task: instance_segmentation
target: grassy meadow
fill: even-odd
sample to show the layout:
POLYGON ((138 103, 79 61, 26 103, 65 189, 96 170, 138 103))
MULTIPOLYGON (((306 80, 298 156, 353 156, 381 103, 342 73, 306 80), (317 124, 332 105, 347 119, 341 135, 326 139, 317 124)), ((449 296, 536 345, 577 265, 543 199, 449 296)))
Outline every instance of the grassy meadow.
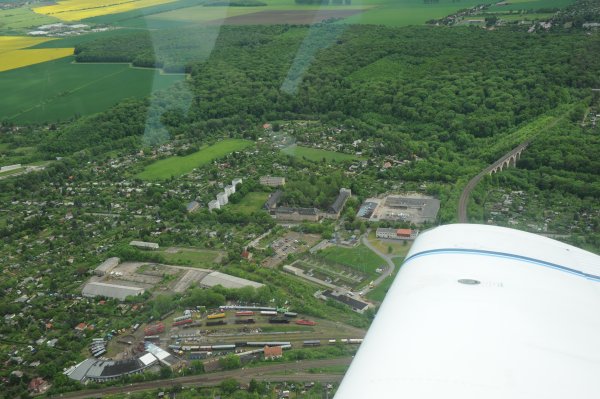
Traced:
POLYGON ((206 268, 214 267, 215 263, 218 263, 223 255, 221 251, 190 248, 177 248, 173 250, 166 250, 160 251, 160 253, 168 264, 187 265, 195 267, 206 268))
POLYGON ((192 154, 183 157, 175 156, 160 160, 149 165, 140 173, 136 176, 144 180, 162 180, 183 175, 190 172, 195 168, 199 167, 231 153, 245 149, 253 144, 251 141, 239 139, 227 139, 202 149, 192 154))
POLYGON ((59 19, 45 15, 35 13, 29 7, 21 7, 19 8, 15 8, 0 10, 0 31, 19 31, 26 28, 34 27, 46 24, 50 24, 60 22, 59 19))
POLYGON ((319 256, 324 258, 344 265, 371 276, 376 275, 376 269, 386 265, 385 261, 364 245, 359 245, 353 248, 337 247, 330 247, 319 252, 319 256))
POLYGON ((250 192, 244 196, 240 202, 236 204, 230 204, 229 207, 233 210, 245 214, 251 214, 261 209, 268 197, 270 193, 260 192, 250 192))
POLYGON ((312 148, 295 145, 292 145, 283 149, 282 148, 282 152, 288 155, 300 158, 305 158, 311 161, 320 162, 325 158, 328 162, 335 161, 343 161, 359 159, 357 156, 350 154, 312 148))
POLYGON ((102 111, 125 98, 147 96, 154 90, 159 90, 183 79, 183 75, 161 75, 157 70, 132 68, 125 64, 72 64, 73 58, 68 57, 62 59, 0 73, 0 92, 4 93, 0 98, 0 119, 37 122, 65 120, 77 115, 87 115, 102 111))

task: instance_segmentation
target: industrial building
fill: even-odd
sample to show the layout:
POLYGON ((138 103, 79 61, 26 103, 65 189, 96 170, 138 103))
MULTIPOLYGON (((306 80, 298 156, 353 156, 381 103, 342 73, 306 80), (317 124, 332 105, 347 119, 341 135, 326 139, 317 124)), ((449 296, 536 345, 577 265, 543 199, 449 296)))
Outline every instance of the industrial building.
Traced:
POLYGON ((267 186, 274 187, 284 186, 286 181, 284 177, 267 176, 263 176, 259 178, 259 181, 262 186, 263 185, 267 186))
POLYGON ((277 207, 278 203, 284 193, 280 190, 277 190, 269 196, 266 202, 263 207, 264 209, 269 210, 275 209, 277 207))
POLYGON ((120 261, 121 260, 117 257, 111 257, 106 260, 97 267, 94 271, 94 273, 98 276, 104 276, 112 271, 115 267, 119 265, 120 261))
POLYGON ((351 195, 351 189, 341 188, 337 197, 333 203, 328 209, 328 213, 335 216, 336 218, 340 216, 341 211, 343 208, 346 202, 351 195))
POLYGON ((381 228, 376 229, 376 237, 382 239, 407 240, 414 240, 418 234, 418 230, 405 229, 381 228))
POLYGON ((355 312, 362 313, 368 308, 369 304, 352 298, 347 295, 339 293, 335 291, 330 290, 326 290, 321 293, 321 298, 325 300, 330 299, 340 302, 352 308, 355 312))
POLYGON ((215 271, 205 276, 200 282, 201 285, 207 287, 212 287, 220 285, 226 288, 240 288, 248 286, 256 288, 259 288, 263 286, 263 284, 237 277, 215 271))
POLYGON ((122 300, 129 296, 135 296, 143 294, 145 292, 144 288, 129 286, 98 282, 90 282, 85 285, 82 291, 82 295, 86 297, 104 297, 122 300))
POLYGON ((277 207, 272 213, 276 219, 284 221, 318 221, 320 218, 320 211, 316 208, 301 208, 277 207))
POLYGON ((129 245, 143 249, 159 249, 159 244, 155 243, 139 241, 134 240, 129 243, 129 245))
POLYGON ((404 195, 389 195, 382 198, 368 198, 358 211, 357 216, 361 217, 374 221, 400 221, 409 222, 415 224, 434 223, 440 208, 440 201, 434 198, 418 194, 406 194, 404 195))
POLYGON ((161 366, 174 367, 180 360, 161 348, 151 343, 147 343, 145 352, 141 355, 132 359, 120 360, 105 360, 89 358, 74 366, 63 373, 72 379, 84 383, 88 381, 103 382, 118 379, 123 376, 140 373, 154 366, 161 366))

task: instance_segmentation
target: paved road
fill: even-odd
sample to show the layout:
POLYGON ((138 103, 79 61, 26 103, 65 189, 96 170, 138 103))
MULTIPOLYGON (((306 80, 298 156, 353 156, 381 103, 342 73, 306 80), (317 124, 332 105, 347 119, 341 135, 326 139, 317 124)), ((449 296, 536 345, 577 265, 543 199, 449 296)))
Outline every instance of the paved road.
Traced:
MULTIPOLYGON (((380 251, 369 242, 367 238, 368 233, 362 236, 362 243, 382 258, 384 259, 388 267, 385 269, 377 279, 373 281, 373 288, 379 285, 382 281, 393 273, 395 266, 393 262, 391 257, 385 254, 380 251)), ((363 296, 365 296, 372 288, 367 287, 363 291, 363 296)))
POLYGON ((483 177, 491 172, 495 168, 520 151, 529 145, 530 141, 528 140, 513 149, 504 155, 492 164, 487 167, 468 182, 460 196, 458 207, 458 221, 461 223, 468 223, 467 211, 467 207, 471 192, 483 177))
POLYGON ((145 391, 160 388, 166 388, 175 384, 180 384, 184 387, 188 387, 201 385, 208 386, 216 385, 226 378, 234 378, 240 382, 247 383, 253 378, 262 381, 295 381, 339 382, 343 377, 343 373, 309 373, 305 371, 312 368, 321 368, 335 366, 348 366, 352 360, 351 356, 343 358, 301 361, 294 363, 275 363, 271 365, 211 373, 201 375, 181 377, 168 380, 151 381, 120 387, 110 387, 99 389, 76 392, 53 396, 52 398, 59 398, 78 399, 95 398, 110 394, 145 391))

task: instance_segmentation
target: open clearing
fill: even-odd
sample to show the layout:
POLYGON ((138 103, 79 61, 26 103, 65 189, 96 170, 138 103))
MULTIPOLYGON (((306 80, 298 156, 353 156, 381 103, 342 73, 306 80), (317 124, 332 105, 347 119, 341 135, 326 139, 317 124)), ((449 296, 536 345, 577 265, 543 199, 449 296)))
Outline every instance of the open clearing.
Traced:
POLYGON ((0 30, 18 30, 26 28, 55 23, 61 21, 55 18, 33 12, 29 7, 22 7, 18 8, 13 8, 4 10, 0 10, 0 30))
POLYGON ((531 10, 548 9, 563 8, 575 2, 575 0, 510 0, 507 5, 492 5, 488 10, 488 12, 496 12, 516 10, 531 10))
POLYGON ((310 24, 322 22, 324 20, 335 18, 346 18, 362 12, 362 10, 347 10, 343 9, 337 10, 316 10, 268 10, 226 18, 222 23, 232 25, 247 25, 270 24, 310 24))
POLYGON ((53 122, 67 119, 77 115, 87 115, 102 111, 126 98, 147 96, 154 90, 164 89, 177 81, 184 79, 184 75, 162 75, 155 69, 135 69, 126 64, 74 64, 72 57, 52 61, 0 73, 0 92, 4 95, 0 96, 0 119, 30 122, 53 122))
POLYGON ((39 14, 52 16, 67 21, 78 21, 87 18, 110 14, 114 14, 171 2, 176 0, 62 0, 52 5, 33 8, 33 11, 39 14))
POLYGON ((368 239, 371 245, 376 248, 381 252, 390 256, 406 256, 412 245, 412 241, 405 241, 380 239, 376 238, 375 231, 371 231, 368 236, 368 239), (389 252, 390 247, 393 251, 389 252))
POLYGON ((191 248, 170 248, 159 252, 165 259, 167 263, 179 265, 186 265, 194 267, 206 268, 210 268, 219 263, 223 255, 221 251, 201 249, 191 248))
POLYGON ((73 54, 73 48, 57 48, 35 49, 27 49, 27 48, 54 39, 44 38, 37 38, 18 36, 0 36, 0 72, 6 71, 61 58, 69 56, 73 54))
POLYGON ((231 209, 238 212, 245 214, 251 214, 261 209, 268 197, 270 193, 260 192, 251 192, 244 196, 239 203, 235 204, 230 204, 231 209))
POLYGON ((374 7, 363 13, 352 16, 340 22, 342 23, 375 24, 381 24, 391 26, 397 26, 420 25, 431 19, 437 19, 452 14, 460 9, 468 8, 480 4, 491 3, 495 3, 497 0, 464 0, 459 2, 452 0, 440 0, 439 2, 427 4, 422 0, 363 0, 363 4, 367 4, 374 7))
POLYGON ((170 157, 153 163, 145 168, 146 169, 136 176, 145 180, 163 180, 173 176, 177 177, 188 173, 197 167, 201 166, 235 151, 240 151, 250 146, 254 143, 248 140, 236 139, 227 139, 210 146, 202 149, 192 154, 183 157, 177 156, 170 157))
POLYGON ((365 246, 363 244, 352 248, 338 247, 330 247, 325 249, 318 253, 318 256, 347 266, 353 269, 369 275, 376 275, 376 268, 385 267, 386 265, 385 261, 365 246))
POLYGON ((300 158, 305 158, 311 161, 319 162, 323 160, 324 158, 328 161, 342 161, 360 159, 357 156, 350 154, 312 148, 295 145, 292 145, 283 149, 282 148, 282 152, 288 155, 300 158))

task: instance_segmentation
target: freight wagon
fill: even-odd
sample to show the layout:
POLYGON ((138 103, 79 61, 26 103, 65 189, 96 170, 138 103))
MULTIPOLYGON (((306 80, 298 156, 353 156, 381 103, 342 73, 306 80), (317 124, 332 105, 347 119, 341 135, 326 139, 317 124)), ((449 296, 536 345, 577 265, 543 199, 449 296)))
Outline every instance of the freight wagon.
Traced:
POLYGON ((277 314, 277 312, 275 311, 261 311, 260 314, 264 316, 276 316, 277 314))
POLYGON ((223 320, 215 320, 211 321, 207 321, 206 323, 206 326, 210 326, 223 325, 228 324, 223 320))
POLYGON ((306 320, 300 319, 302 320, 297 320, 295 323, 299 325, 314 326, 318 323, 315 322, 310 320, 306 320))
POLYGON ((285 318, 275 317, 269 319, 269 323, 276 324, 289 324, 290 320, 285 318))
POLYGON ((235 313, 235 316, 238 317, 246 316, 250 316, 254 315, 254 312, 252 311, 239 311, 235 313))
POLYGON ((321 344, 322 343, 318 340, 305 340, 307 341, 303 341, 303 346, 307 347, 311 347, 320 346, 321 344))
POLYGON ((215 314, 211 314, 206 317, 209 319, 218 319, 223 318, 225 317, 225 313, 217 313, 215 314))
POLYGON ((254 324, 255 322, 256 321, 252 318, 248 318, 250 319, 239 319, 235 320, 235 324, 254 324))
POLYGON ((191 323, 194 321, 190 318, 188 319, 186 319, 178 321, 173 323, 172 326, 178 326, 191 323))
POLYGON ((259 346, 263 347, 266 346, 281 346, 283 347, 292 344, 289 342, 267 341, 263 341, 261 342, 246 342, 246 346, 259 346))

